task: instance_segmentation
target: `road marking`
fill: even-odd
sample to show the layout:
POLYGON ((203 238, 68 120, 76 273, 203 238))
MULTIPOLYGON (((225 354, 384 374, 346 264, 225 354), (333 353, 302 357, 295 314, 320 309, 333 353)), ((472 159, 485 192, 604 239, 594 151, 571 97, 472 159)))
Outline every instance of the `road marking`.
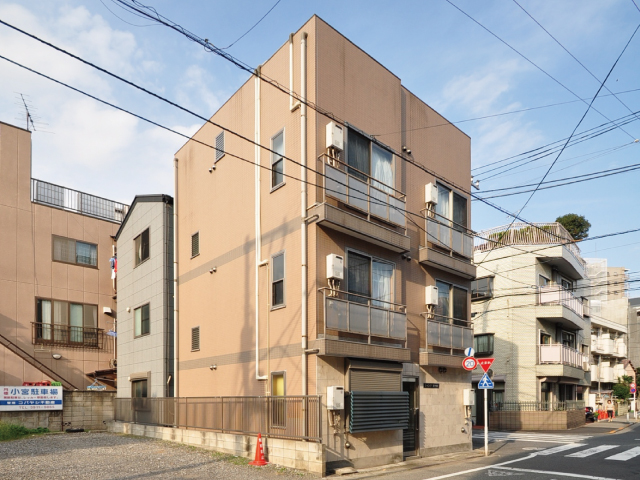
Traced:
POLYGON ((523 473, 518 473, 507 471, 497 470, 493 470, 489 469, 487 473, 489 477, 490 476, 520 476, 525 474, 523 473))
POLYGON ((565 456, 567 457, 580 458, 584 458, 594 454, 615 448, 620 446, 618 445, 601 445, 592 448, 573 453, 565 456))
MULTIPOLYGON (((494 468, 527 473, 537 473, 549 475, 570 477, 574 478, 578 478, 592 480, 621 480, 619 479, 604 477, 592 476, 580 474, 563 472, 549 471, 526 469, 507 467, 498 466, 494 466, 494 468)), ((426 479, 429 480, 436 480, 434 479, 426 479)))
POLYGON ((582 444, 574 443, 572 444, 567 444, 541 451, 536 454, 537 455, 550 455, 564 451, 585 446, 586 446, 586 444, 582 444))
MULTIPOLYGON (((463 471, 429 478, 424 480, 442 480, 442 479, 454 477, 484 470, 493 469, 501 466, 510 464, 534 458, 538 454, 534 453, 519 459, 512 460, 498 464, 481 467, 463 471)), ((615 480, 613 479, 601 479, 604 480, 615 480)))
POLYGON ((631 449, 609 457, 605 458, 605 460, 611 460, 626 461, 639 455, 640 455, 640 447, 636 447, 631 449))
MULTIPOLYGON (((542 434, 510 433, 495 432, 489 432, 489 439, 491 442, 504 441, 525 441, 545 443, 573 443, 583 441, 592 437, 590 436, 568 435, 542 434)), ((485 435, 475 433, 472 438, 483 439, 485 435)))

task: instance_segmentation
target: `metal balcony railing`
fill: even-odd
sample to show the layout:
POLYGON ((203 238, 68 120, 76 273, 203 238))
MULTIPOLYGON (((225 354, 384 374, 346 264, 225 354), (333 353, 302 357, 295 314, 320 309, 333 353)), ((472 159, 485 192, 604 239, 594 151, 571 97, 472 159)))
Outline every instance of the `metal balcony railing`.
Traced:
POLYGON ((445 248, 465 257, 472 258, 473 254, 473 249, 474 243, 473 236, 459 230, 454 226, 450 220, 440 217, 432 218, 426 217, 426 231, 427 241, 441 247, 445 248))
POLYGON ((117 223, 121 223, 126 215, 129 207, 124 204, 71 189, 35 179, 31 179, 31 201, 42 204, 93 217, 117 223))
POLYGON ((570 291, 558 285, 550 285, 546 286, 542 286, 538 287, 539 291, 539 305, 556 304, 560 304, 568 308, 581 317, 583 317, 583 303, 581 298, 576 296, 570 291))
POLYGON ((52 345, 98 349, 102 349, 104 344, 104 330, 99 328, 73 326, 67 325, 32 322, 32 338, 33 344, 42 345, 52 345))
POLYGON ((427 331, 427 345, 430 347, 438 347, 456 350, 463 350, 469 347, 473 347, 473 324, 469 321, 442 316, 430 313, 427 313, 428 317, 426 321, 427 331))
POLYGON ((539 345, 538 360, 538 364, 559 364, 566 365, 588 371, 590 367, 590 357, 575 349, 561 344, 554 344, 550 345, 546 344, 539 345))
POLYGON ((324 287, 318 290, 323 293, 324 315, 324 331, 331 330, 351 333, 368 336, 368 343, 372 344, 372 337, 386 338, 404 341, 406 348, 407 330, 407 323, 406 306, 351 293, 324 287))
POLYGON ((373 217, 401 227, 406 229, 406 195, 392 187, 384 184, 373 177, 350 166, 337 159, 322 153, 319 158, 320 162, 323 166, 324 180, 324 195, 338 200, 366 214, 368 218, 373 217))

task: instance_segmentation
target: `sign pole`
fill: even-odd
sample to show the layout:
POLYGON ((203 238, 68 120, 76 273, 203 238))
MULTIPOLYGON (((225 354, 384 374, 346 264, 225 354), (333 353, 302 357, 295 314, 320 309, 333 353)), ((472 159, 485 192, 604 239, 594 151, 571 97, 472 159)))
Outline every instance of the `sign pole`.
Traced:
POLYGON ((485 452, 485 456, 489 456, 488 439, 488 425, 489 421, 488 412, 488 396, 487 389, 484 389, 484 432, 485 452))

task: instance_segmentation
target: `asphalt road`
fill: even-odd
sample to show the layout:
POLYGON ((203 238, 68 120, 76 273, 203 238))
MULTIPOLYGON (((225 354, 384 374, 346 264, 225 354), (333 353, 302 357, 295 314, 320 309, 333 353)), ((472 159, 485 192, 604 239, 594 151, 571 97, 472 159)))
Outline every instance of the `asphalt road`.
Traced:
MULTIPOLYGON (((635 424, 616 433, 609 433, 615 427, 583 428, 570 433, 560 434, 558 432, 505 434, 497 432, 491 434, 492 442, 489 447, 492 453, 489 457, 479 457, 433 466, 367 474, 355 476, 362 478, 376 478, 386 480, 500 480, 493 477, 512 477, 507 480, 640 480, 640 424, 635 424)), ((483 450, 483 441, 480 437, 481 432, 474 432, 474 449, 483 450)))

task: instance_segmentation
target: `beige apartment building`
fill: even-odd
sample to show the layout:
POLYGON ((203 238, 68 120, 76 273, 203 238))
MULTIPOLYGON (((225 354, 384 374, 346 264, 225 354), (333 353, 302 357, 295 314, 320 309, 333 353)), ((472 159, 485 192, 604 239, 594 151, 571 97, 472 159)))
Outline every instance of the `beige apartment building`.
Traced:
POLYGON ((0 243, 4 252, 0 264, 0 385, 20 385, 24 382, 60 381, 66 389, 84 389, 98 376, 106 386, 113 386, 114 339, 105 333, 113 329, 116 303, 110 262, 113 252, 113 236, 126 212, 126 205, 31 178, 31 132, 0 122, 0 243))
POLYGON ((177 397, 322 395, 321 428, 328 469, 342 465, 367 466, 401 461, 403 457, 471 449, 470 412, 463 399, 472 375, 461 368, 464 348, 472 345, 473 332, 470 317, 470 283, 476 272, 471 262, 473 242, 467 231, 470 224, 470 139, 402 85, 399 78, 315 15, 256 71, 263 80, 251 77, 175 155, 177 231, 177 397), (346 391, 344 408, 332 404, 332 386, 346 391))

